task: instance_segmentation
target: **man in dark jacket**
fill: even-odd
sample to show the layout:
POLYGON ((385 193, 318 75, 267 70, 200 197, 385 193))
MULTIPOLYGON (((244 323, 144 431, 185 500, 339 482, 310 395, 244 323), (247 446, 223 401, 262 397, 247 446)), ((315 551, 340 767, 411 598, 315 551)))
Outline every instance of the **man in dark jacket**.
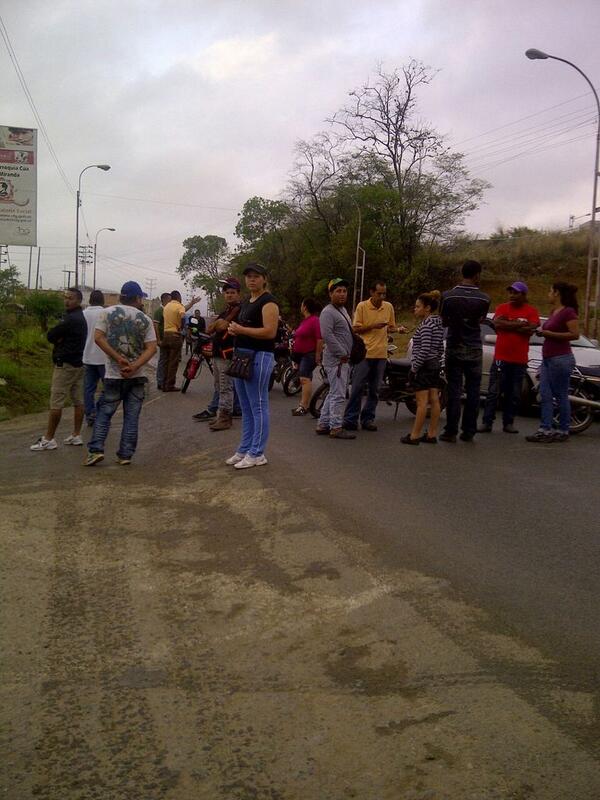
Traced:
POLYGON ((466 260, 462 267, 462 278, 461 283, 443 294, 440 312, 443 324, 447 329, 445 359, 445 369, 448 393, 445 432, 438 438, 446 442, 456 442, 461 413, 461 400, 464 382, 466 398, 463 411, 460 438, 464 441, 472 441, 477 430, 477 421, 480 399, 480 391, 482 372, 482 347, 480 324, 489 310, 490 298, 478 288, 481 274, 481 264, 473 260, 466 260))
POLYGON ((64 440, 64 444, 78 446, 83 444, 80 434, 84 414, 83 387, 84 368, 82 359, 87 337, 87 324, 81 308, 82 294, 77 288, 69 288, 64 293, 65 313, 63 319, 47 333, 48 341, 54 345, 52 358, 54 366, 51 389, 50 409, 46 434, 40 437, 36 443, 29 448, 33 451, 52 450, 58 448, 54 436, 62 415, 62 410, 68 397, 71 399, 74 409, 74 418, 73 433, 64 440))

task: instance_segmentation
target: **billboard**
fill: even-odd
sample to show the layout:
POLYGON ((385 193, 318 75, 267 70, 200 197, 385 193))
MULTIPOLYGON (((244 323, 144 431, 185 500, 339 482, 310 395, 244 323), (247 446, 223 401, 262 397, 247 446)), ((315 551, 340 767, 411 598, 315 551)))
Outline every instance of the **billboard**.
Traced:
POLYGON ((0 245, 37 245, 37 130, 28 128, 0 126, 0 245))

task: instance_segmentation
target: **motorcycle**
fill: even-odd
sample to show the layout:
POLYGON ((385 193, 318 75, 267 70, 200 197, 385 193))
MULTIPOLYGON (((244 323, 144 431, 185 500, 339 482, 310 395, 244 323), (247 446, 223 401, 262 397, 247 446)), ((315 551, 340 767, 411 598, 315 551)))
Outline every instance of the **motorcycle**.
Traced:
POLYGON ((200 373, 204 362, 213 374, 212 359, 212 337, 204 333, 199 330, 200 325, 196 319, 192 318, 189 325, 195 339, 192 354, 187 363, 183 371, 183 380, 181 390, 182 394, 186 392, 190 384, 191 380, 195 379, 200 373))
MULTIPOLYGON (((417 406, 414 389, 410 384, 409 377, 411 366, 410 359, 397 359, 388 357, 381 386, 379 392, 379 402, 383 401, 388 405, 395 405, 394 421, 397 417, 399 406, 403 403, 412 414, 416 414, 417 406)), ((314 393, 310 401, 309 410, 313 417, 318 418, 324 401, 329 391, 329 385, 325 371, 321 366, 321 375, 323 382, 314 393)), ((440 405, 443 411, 446 405, 447 395, 446 384, 442 371, 439 391, 440 405)), ((388 348, 388 355, 397 348, 393 346, 388 348)), ((352 384, 352 374, 348 385, 352 384)))
MULTIPOLYGON (((600 410, 600 374, 596 374, 596 370, 586 370, 591 374, 586 374, 582 368, 576 366, 571 374, 569 392, 569 398, 571 406, 571 420, 569 428, 570 434, 577 434, 586 430, 592 423, 600 410)), ((525 383, 522 395, 522 404, 527 408, 540 405, 540 375, 541 361, 532 359, 528 364, 527 373, 528 379, 525 383)), ((558 427, 559 419, 558 410, 556 410, 554 418, 555 427, 558 427)))
POLYGON ((279 382, 283 385, 285 380, 294 371, 295 367, 291 357, 292 345, 293 337, 292 332, 286 323, 280 319, 274 351, 275 361, 269 384, 269 392, 273 387, 275 382, 279 382))

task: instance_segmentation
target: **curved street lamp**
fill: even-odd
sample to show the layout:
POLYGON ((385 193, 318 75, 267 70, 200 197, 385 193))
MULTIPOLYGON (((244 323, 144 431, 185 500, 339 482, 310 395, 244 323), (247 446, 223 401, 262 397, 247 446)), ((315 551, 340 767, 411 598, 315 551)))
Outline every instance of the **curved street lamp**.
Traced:
POLYGON ((78 267, 79 263, 79 255, 78 251, 79 247, 79 210, 81 203, 80 199, 81 189, 81 179, 84 172, 89 169, 94 168, 98 168, 104 171, 107 171, 111 169, 110 165, 104 164, 93 164, 85 167, 79 174, 76 202, 76 232, 75 255, 75 287, 78 287, 79 281, 79 271, 78 267))
POLYGON ((587 82, 595 98, 598 112, 598 124, 594 168, 593 192, 588 252, 588 264, 584 310, 584 333, 589 334, 589 325, 591 294, 593 270, 593 263, 596 259, 595 315, 594 330, 594 337, 598 338, 598 326, 600 310, 600 257, 594 255, 596 236, 596 212, 600 210, 597 206, 598 179, 600 167, 600 101, 596 89, 586 74, 578 67, 568 60, 546 53, 532 47, 525 52, 526 57, 533 60, 553 59, 564 63, 574 68, 587 82))
POLYGON ((110 227, 106 227, 99 229, 96 233, 95 237, 94 250, 93 273, 93 289, 96 289, 96 265, 97 243, 99 233, 105 230, 115 232, 117 229, 110 227))

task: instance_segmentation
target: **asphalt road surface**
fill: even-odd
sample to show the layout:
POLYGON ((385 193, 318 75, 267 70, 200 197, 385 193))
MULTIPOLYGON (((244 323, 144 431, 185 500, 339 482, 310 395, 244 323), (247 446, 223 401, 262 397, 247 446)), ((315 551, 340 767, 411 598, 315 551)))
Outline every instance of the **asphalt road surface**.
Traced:
MULTIPOLYGON (((600 424, 564 445, 537 446, 498 431, 468 444, 405 447, 399 441, 413 419, 405 409, 380 408, 378 433, 360 432, 357 441, 333 441, 313 435, 313 419, 290 417, 294 401, 273 389, 269 466, 238 473, 222 464, 236 447, 239 430, 213 434, 190 416, 205 405, 211 389, 203 375, 184 396, 152 393, 143 412, 138 453, 131 468, 114 464, 115 434, 111 434, 105 463, 85 470, 82 449, 63 447, 49 453, 30 453, 27 446, 43 431, 43 414, 0 425, 3 657, 2 716, 6 733, 1 790, 6 798, 258 799, 539 800, 596 800, 600 795, 598 668, 600 661, 600 499, 599 494, 600 424)), ((536 428, 534 419, 518 420, 523 434, 536 428)), ((70 432, 64 420, 59 437, 70 432)))

